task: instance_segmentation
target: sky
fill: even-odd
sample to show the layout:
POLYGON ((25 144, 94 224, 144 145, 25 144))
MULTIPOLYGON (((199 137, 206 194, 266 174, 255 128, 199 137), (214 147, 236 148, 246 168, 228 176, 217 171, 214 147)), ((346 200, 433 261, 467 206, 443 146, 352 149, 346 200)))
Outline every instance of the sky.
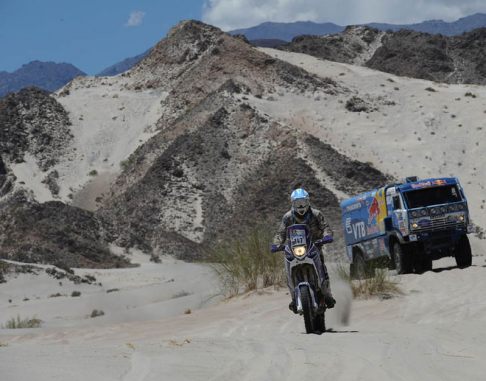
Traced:
POLYGON ((142 53, 164 37, 170 28, 183 19, 198 19, 226 30, 253 26, 266 21, 292 22, 298 21, 332 22, 343 25, 373 22, 409 23, 432 19, 442 19, 450 21, 478 12, 486 12, 486 0, 268 0, 0 0, 0 70, 12 72, 26 63, 35 60, 71 63, 88 74, 95 74, 107 67, 126 58, 142 53))

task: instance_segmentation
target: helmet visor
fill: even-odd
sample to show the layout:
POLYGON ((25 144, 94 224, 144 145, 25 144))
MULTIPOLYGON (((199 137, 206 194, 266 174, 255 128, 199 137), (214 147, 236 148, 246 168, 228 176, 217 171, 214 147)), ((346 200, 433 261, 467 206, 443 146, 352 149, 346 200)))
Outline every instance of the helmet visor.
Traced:
POLYGON ((302 215, 306 213, 310 205, 309 200, 310 199, 306 199, 302 198, 304 199, 298 199, 293 201, 292 204, 294 210, 298 213, 302 215))

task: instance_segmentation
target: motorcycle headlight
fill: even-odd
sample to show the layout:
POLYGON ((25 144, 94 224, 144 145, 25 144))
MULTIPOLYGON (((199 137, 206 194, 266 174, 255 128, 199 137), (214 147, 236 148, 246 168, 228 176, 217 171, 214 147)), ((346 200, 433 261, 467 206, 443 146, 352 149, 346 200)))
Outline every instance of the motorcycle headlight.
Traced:
POLYGON ((304 246, 298 246, 293 248, 293 253, 295 256, 300 258, 301 257, 305 256, 306 252, 306 247, 304 246))

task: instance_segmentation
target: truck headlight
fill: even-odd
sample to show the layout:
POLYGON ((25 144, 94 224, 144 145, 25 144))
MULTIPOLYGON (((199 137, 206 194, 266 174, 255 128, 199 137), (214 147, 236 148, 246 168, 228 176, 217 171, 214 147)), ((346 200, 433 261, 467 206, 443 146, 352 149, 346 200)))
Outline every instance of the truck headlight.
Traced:
POLYGON ((301 257, 305 256, 306 252, 306 247, 304 246, 297 246, 292 249, 295 256, 300 258, 301 257))
POLYGON ((416 229, 420 226, 416 223, 413 223, 412 226, 413 229, 416 229))

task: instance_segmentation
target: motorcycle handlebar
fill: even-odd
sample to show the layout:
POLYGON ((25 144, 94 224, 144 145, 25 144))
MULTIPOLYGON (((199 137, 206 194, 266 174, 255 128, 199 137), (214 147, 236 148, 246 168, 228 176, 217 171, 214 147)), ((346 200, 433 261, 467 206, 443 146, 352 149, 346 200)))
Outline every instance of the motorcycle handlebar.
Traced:
MULTIPOLYGON (((326 236, 321 239, 314 242, 315 245, 321 247, 326 244, 333 242, 333 237, 331 236, 326 236)), ((285 245, 282 245, 272 244, 270 248, 271 253, 275 253, 279 252, 284 251, 285 247, 285 245)))

